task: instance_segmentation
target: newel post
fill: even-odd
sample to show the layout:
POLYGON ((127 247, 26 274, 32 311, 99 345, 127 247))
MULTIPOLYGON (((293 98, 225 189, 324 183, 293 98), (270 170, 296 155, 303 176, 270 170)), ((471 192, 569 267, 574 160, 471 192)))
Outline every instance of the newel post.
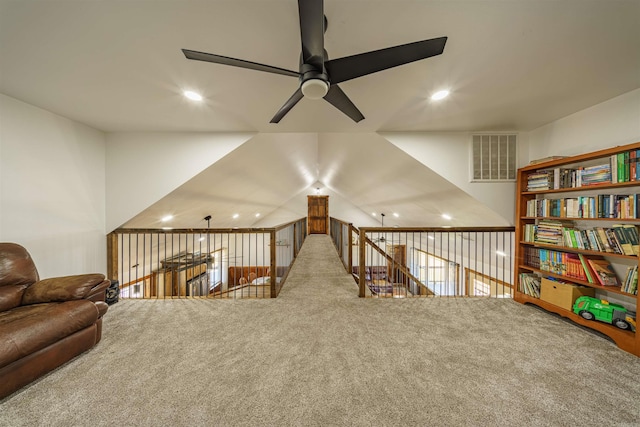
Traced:
POLYGON ((348 272, 349 274, 353 274, 353 241, 352 243, 353 235, 353 224, 349 222, 348 227, 348 235, 346 241, 346 245, 348 252, 348 272))
POLYGON ((276 278, 277 274, 276 267, 277 269, 276 258, 276 230, 272 229, 270 232, 270 298, 277 298, 276 285, 276 278))
POLYGON ((106 278, 110 280, 118 280, 118 238, 116 233, 111 232, 106 236, 107 250, 107 267, 106 278))

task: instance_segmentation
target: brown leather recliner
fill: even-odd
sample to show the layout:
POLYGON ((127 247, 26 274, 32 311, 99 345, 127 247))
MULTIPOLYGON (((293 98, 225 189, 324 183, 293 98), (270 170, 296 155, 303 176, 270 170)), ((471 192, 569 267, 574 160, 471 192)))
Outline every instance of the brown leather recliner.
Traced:
POLYGON ((26 249, 16 243, 0 243, 0 399, 5 397, 96 345, 101 339, 102 317, 109 307, 105 302, 105 292, 110 283, 103 274, 86 274, 40 280, 35 264, 26 249))

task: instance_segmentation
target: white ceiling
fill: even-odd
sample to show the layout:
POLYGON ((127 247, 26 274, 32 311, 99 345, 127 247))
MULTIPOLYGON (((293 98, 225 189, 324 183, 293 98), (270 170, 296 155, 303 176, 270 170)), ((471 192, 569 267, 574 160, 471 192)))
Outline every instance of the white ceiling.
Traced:
MULTIPOLYGON (((368 133, 386 131, 527 131, 640 87, 640 0, 447 0, 325 0, 325 14, 329 20, 324 45, 331 59, 420 40, 448 36, 448 42, 442 55, 342 83, 341 87, 366 118, 356 124, 326 102, 303 99, 278 125, 268 121, 298 87, 295 78, 184 59, 181 47, 297 70, 300 47, 296 0, 188 0, 144 1, 0 0, 0 92, 104 131, 254 131, 279 135, 287 132, 326 133, 368 133), (201 105, 189 102, 180 94, 184 88, 200 91, 206 99, 201 105), (441 88, 451 89, 451 97, 437 104, 428 100, 429 94, 441 88)), ((353 188, 353 176, 342 169, 329 185, 365 212, 379 200, 427 199, 428 191, 410 188, 400 191, 398 185, 383 191, 385 177, 372 171, 368 183, 380 189, 375 195, 353 188)), ((319 181, 326 178, 332 163, 321 156, 356 159, 358 153, 333 144, 332 151, 320 149, 311 160, 319 181)), ((233 194, 223 195, 229 202, 249 192, 264 191, 255 182, 269 183, 266 172, 258 177, 234 177, 233 194)), ((299 166, 291 158, 281 157, 273 160, 292 175, 299 166)), ((202 203, 179 189, 170 195, 177 200, 202 203)), ((416 209, 434 211, 433 201, 416 202, 416 209)), ((303 190, 304 180, 298 180, 286 192, 303 190)), ((281 196, 271 187, 269 197, 281 196)), ((222 179, 222 165, 218 165, 218 179, 222 179)), ((264 158, 266 148, 256 155, 264 158)))

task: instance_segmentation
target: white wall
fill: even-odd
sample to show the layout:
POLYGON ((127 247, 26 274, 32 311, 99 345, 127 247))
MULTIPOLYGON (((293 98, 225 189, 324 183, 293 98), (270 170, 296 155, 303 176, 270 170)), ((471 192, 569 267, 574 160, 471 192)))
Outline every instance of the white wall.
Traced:
MULTIPOLYGON (((429 132, 402 132, 398 133, 381 133, 382 136, 414 158, 488 207, 505 219, 510 224, 514 224, 515 200, 515 182, 499 183, 490 183, 470 182, 470 163, 471 133, 464 132, 433 133, 429 132)), ((527 136, 519 137, 519 157, 523 155, 520 151, 520 147, 524 145, 527 136)))
POLYGON ((640 141, 640 88, 596 105, 529 132, 529 159, 536 159, 554 155, 573 155, 640 141))
POLYGON ((107 150, 106 201, 107 205, 106 224, 107 232, 111 232, 160 199, 250 139, 255 133, 206 133, 186 132, 182 133, 134 132, 116 132, 107 135, 107 150))
POLYGON ((321 188, 320 195, 329 195, 329 216, 348 222, 352 222, 354 226, 358 227, 365 226, 375 227, 380 225, 380 223, 337 193, 320 183, 315 183, 297 194, 273 212, 263 218, 253 226, 258 227, 271 227, 279 225, 308 216, 308 201, 307 196, 316 194, 316 188, 321 188))
POLYGON ((27 248, 34 260, 42 278, 92 272, 105 273, 106 267, 105 212, 105 136, 102 132, 22 102, 7 96, 0 94, 0 240, 6 242, 16 242, 27 248))

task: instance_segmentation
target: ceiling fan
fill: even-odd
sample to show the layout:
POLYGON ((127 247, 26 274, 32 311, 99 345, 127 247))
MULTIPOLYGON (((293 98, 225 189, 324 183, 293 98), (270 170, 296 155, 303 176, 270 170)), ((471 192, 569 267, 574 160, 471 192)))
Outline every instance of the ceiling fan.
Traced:
POLYGON ((207 53, 184 49, 181 50, 188 59, 227 65, 295 77, 299 78, 299 87, 269 122, 277 123, 304 97, 315 99, 323 98, 354 121, 358 122, 365 118, 343 91, 339 88, 338 83, 430 57, 442 54, 448 37, 440 37, 330 60, 324 47, 324 33, 327 28, 327 20, 323 8, 323 0, 298 0, 298 4, 302 50, 300 57, 300 64, 298 72, 258 63, 207 53))
MULTIPOLYGON (((385 232, 382 236, 372 239, 373 242, 377 244, 378 243, 385 243, 386 241, 386 234, 385 232)), ((381 227, 384 227, 384 222, 385 214, 383 213, 380 214, 381 218, 381 227)))

